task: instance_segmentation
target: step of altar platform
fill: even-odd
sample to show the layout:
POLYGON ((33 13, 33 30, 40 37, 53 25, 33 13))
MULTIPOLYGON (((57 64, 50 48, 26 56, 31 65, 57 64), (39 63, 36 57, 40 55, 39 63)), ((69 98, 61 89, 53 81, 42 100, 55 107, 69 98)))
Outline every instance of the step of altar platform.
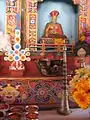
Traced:
POLYGON ((72 113, 71 111, 70 115, 66 115, 66 116, 58 114, 56 110, 49 110, 39 111, 39 120, 90 120, 90 109, 85 110, 77 109, 71 109, 72 113))

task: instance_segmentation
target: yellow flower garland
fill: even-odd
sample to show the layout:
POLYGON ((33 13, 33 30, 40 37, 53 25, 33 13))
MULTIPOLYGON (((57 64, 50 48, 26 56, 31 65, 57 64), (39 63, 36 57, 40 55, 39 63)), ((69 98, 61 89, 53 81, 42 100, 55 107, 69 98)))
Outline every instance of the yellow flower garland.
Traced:
POLYGON ((80 68, 76 70, 75 71, 75 75, 70 82, 70 85, 72 89, 72 96, 75 101, 82 109, 86 109, 86 108, 90 107, 90 70, 86 68, 80 68))

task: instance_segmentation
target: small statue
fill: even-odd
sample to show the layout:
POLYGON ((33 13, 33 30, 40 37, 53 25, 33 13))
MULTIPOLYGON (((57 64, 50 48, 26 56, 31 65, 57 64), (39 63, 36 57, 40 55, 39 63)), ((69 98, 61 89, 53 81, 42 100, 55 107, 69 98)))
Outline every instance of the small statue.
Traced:
POLYGON ((0 32, 0 50, 3 54, 4 53, 7 51, 11 50, 11 43, 9 34, 4 34, 1 30, 0 32))
POLYGON ((57 37, 56 38, 58 37, 59 39, 61 35, 62 37, 63 33, 63 32, 61 24, 57 23, 57 17, 59 14, 60 13, 56 10, 55 10, 51 12, 50 15, 52 17, 51 22, 47 23, 45 29, 44 33, 44 37, 53 38, 57 37))
POLYGON ((74 52, 75 50, 75 55, 78 56, 77 52, 78 54, 78 52, 81 48, 85 50, 85 52, 83 56, 86 56, 90 54, 90 48, 89 44, 85 41, 79 41, 75 44, 75 48, 74 52))
POLYGON ((75 46, 75 55, 78 56, 78 63, 80 63, 80 67, 86 67, 87 66, 86 63, 86 55, 87 57, 90 53, 90 49, 89 44, 88 45, 86 41, 78 41, 75 46))

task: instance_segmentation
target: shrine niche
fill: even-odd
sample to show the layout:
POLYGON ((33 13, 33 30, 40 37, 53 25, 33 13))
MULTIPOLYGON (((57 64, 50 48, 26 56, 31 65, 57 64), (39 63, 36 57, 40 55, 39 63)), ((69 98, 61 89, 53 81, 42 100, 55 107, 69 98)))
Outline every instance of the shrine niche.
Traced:
POLYGON ((78 24, 77 19, 77 6, 72 3, 74 2, 70 1, 68 2, 64 0, 65 1, 60 0, 62 1, 56 0, 57 1, 49 0, 50 1, 45 0, 41 3, 39 3, 38 8, 38 41, 40 41, 45 40, 47 44, 50 40, 50 43, 60 44, 60 42, 63 43, 72 43, 72 40, 77 40, 77 31, 78 27, 77 22, 78 24), (48 32, 49 32, 52 31, 53 33, 54 34, 50 35, 47 37, 48 32), (70 16, 67 15, 67 11, 69 12, 70 16), (54 20, 56 16, 57 21, 54 21, 54 20), (54 24, 55 25, 56 23, 56 28, 52 25, 54 24), (46 7, 47 5, 47 9, 43 9, 46 7), (49 4, 51 4, 50 8, 49 5, 49 4), (58 25, 58 29, 56 30, 57 27, 58 25), (51 31, 50 28, 53 28, 51 31), (55 29, 56 31, 56 32, 55 34, 55 29), (40 21, 41 18, 41 23, 40 21), (72 27, 67 27, 70 26, 72 27), (73 16, 73 20, 72 18, 73 16), (56 11, 58 12, 55 12, 56 11), (59 14, 56 14, 57 13, 59 14))

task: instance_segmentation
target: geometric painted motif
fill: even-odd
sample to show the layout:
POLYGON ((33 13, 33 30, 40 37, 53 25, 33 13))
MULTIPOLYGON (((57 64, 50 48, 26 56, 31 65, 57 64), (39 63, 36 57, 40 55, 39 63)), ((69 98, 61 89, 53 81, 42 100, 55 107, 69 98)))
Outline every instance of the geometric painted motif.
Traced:
MULTIPOLYGON (((7 80, 9 81, 5 80, 7 81, 3 80, 5 81, 0 81, 0 85, 3 89, 6 85, 7 87, 8 82, 9 82, 11 86, 15 87, 19 93, 14 102, 14 104, 32 104, 45 105, 45 104, 49 105, 60 104, 61 97, 62 93, 62 81, 58 80, 54 81, 50 80, 45 81, 47 80, 23 80, 24 81, 20 80, 7 80)), ((71 103, 75 104, 74 103, 71 99, 70 99, 69 98, 70 102, 71 103)), ((4 98, 0 98, 2 99, 4 98)), ((0 96, 1 97, 3 96, 0 96)))

